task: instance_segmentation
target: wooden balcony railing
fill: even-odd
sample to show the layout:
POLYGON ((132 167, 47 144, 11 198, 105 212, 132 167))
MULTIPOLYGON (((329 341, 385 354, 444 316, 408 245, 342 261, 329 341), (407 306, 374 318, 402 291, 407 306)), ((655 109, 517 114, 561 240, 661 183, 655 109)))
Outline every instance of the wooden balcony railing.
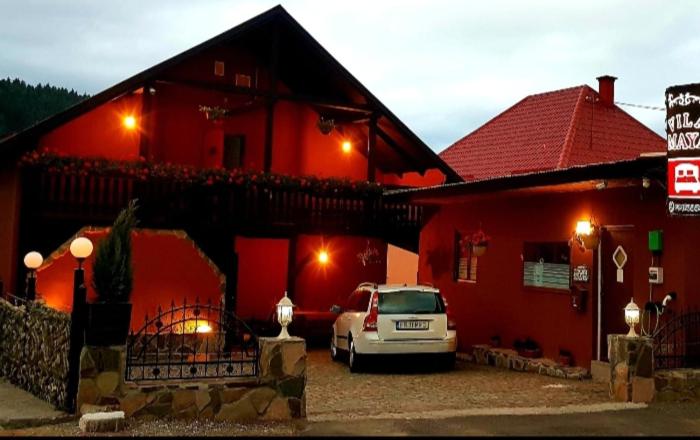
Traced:
POLYGON ((412 238, 417 240, 422 220, 422 208, 408 204, 384 202, 382 193, 364 193, 335 195, 319 194, 310 189, 265 188, 260 186, 240 186, 228 184, 203 185, 158 178, 144 180, 131 176, 108 176, 97 174, 64 174, 43 169, 24 168, 23 198, 27 213, 40 220, 65 220, 97 225, 110 223, 129 200, 136 198, 139 202, 139 218, 141 227, 168 228, 232 228, 236 231, 262 235, 295 233, 341 233, 412 238))

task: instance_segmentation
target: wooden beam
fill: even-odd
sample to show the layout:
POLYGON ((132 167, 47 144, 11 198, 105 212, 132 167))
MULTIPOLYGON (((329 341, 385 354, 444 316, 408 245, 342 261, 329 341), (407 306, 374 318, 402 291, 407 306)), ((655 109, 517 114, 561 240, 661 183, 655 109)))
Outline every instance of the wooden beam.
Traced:
POLYGON ((295 293, 296 280, 298 271, 296 265, 297 243, 297 235, 293 235, 289 237, 288 252, 287 275, 287 294, 289 298, 293 300, 295 293))
POLYGON ((368 125, 368 138, 367 161, 367 180, 370 182, 374 182, 376 179, 376 153, 377 123, 377 116, 373 114, 370 118, 368 125))
POLYGON ((273 144, 274 134, 274 118, 277 90, 279 54, 279 23, 273 27, 271 39, 269 57, 269 69, 270 75, 269 94, 266 98, 266 117, 265 134, 264 157, 264 172, 270 172, 272 167, 273 144))
POLYGON ((141 129, 140 136, 139 155, 148 161, 152 161, 154 157, 154 153, 151 148, 154 132, 155 122, 152 114, 153 102, 154 97, 149 91, 152 87, 152 83, 147 83, 143 85, 142 101, 142 105, 140 121, 141 129))
POLYGON ((279 92, 273 93, 269 91, 247 87, 236 86, 231 84, 217 83, 204 81, 170 78, 164 77, 156 81, 158 83, 178 85, 194 88, 210 90, 214 90, 226 93, 265 98, 273 98, 277 100, 306 103, 313 106, 329 108, 342 111, 353 112, 364 114, 368 114, 373 111, 371 105, 350 102, 346 101, 338 101, 321 97, 295 93, 291 93, 279 92))
POLYGON ((274 131, 274 123, 275 101, 270 99, 266 104, 265 134, 264 143, 264 172, 271 172, 272 164, 273 143, 274 131))

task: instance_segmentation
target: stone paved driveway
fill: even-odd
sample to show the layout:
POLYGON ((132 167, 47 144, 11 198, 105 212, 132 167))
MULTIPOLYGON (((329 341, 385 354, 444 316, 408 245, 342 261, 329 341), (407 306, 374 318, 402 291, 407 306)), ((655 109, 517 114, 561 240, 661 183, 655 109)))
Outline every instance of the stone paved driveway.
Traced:
POLYGON ((556 407, 604 403, 610 403, 606 384, 596 383, 590 380, 580 381, 554 378, 531 373, 509 371, 457 361, 456 369, 450 371, 429 370, 417 372, 406 371, 401 365, 383 366, 365 373, 350 374, 346 364, 331 361, 328 350, 310 350, 308 354, 307 413, 310 420, 331 420, 366 415, 408 413, 465 409, 531 407, 556 407))

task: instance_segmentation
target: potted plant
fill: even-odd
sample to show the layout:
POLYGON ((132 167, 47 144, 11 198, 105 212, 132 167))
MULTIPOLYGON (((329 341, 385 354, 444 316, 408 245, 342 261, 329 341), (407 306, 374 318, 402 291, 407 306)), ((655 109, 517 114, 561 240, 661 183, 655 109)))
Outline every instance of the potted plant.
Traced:
POLYGON ((491 238, 480 229, 472 234, 470 241, 474 255, 479 256, 484 255, 487 249, 489 242, 491 238))
POLYGON ((105 346, 126 344, 130 323, 132 305, 129 301, 133 285, 133 271, 131 255, 131 232, 137 221, 135 215, 136 207, 136 200, 132 200, 119 214, 107 236, 99 243, 93 265, 92 285, 97 295, 97 301, 88 305, 88 312, 86 334, 86 341, 87 345, 105 346))

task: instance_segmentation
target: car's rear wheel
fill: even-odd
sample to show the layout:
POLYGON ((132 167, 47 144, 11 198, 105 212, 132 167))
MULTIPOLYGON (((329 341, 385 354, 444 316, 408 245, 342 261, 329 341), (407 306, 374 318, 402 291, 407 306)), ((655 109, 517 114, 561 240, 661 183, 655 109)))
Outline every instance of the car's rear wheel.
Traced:
POLYGON ((349 349, 348 362, 350 371, 353 373, 359 372, 361 367, 361 356, 356 353, 354 341, 353 342, 351 338, 349 341, 349 349))
POLYGON ((455 368, 456 360, 456 353, 452 352, 452 353, 447 354, 443 360, 442 367, 444 369, 450 371, 448 370, 452 370, 455 368))

